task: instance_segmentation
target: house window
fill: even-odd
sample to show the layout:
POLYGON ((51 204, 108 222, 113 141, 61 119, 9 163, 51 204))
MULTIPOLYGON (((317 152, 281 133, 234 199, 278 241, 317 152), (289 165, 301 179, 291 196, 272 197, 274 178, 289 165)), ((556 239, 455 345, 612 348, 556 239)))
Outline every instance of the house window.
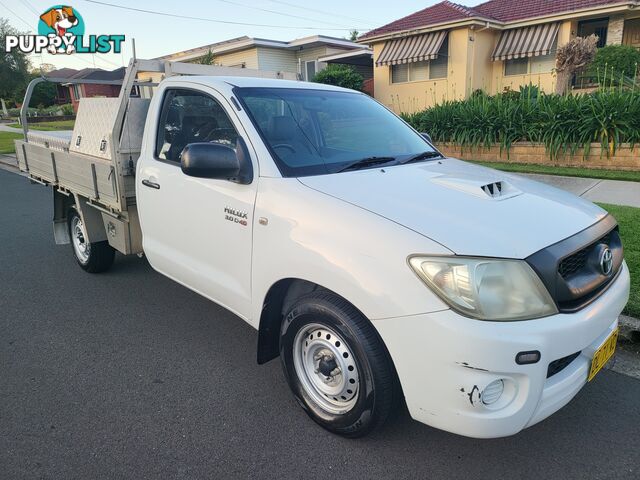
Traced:
POLYGON ((416 81, 423 81, 429 78, 429 61, 422 61, 409 64, 409 81, 413 82, 416 81))
POLYGON ((446 78, 448 69, 448 36, 443 43, 439 51, 436 59, 429 61, 424 61, 395 65, 391 65, 391 83, 399 83, 423 81, 446 78))
POLYGON ((608 18, 601 18, 597 19, 582 21, 578 23, 578 37, 586 37, 595 34, 599 39, 597 45, 598 48, 603 48, 606 44, 609 20, 608 18))
POLYGON ((73 91, 74 99, 76 100, 78 100, 82 97, 81 93, 81 89, 79 84, 73 84, 72 89, 73 87, 73 91))
POLYGON ((505 69, 505 76, 514 75, 518 75, 527 74, 529 69, 529 58, 525 57, 525 58, 512 59, 504 61, 505 69))
POLYGON ((514 75, 538 74, 551 72, 555 66, 557 47, 557 36, 548 55, 537 56, 506 60, 504 63, 505 76, 514 75))
POLYGON ((437 79, 446 78, 448 69, 449 48, 448 35, 447 35, 438 53, 438 57, 435 59, 430 61, 429 72, 429 79, 437 79))
POLYGON ((555 67, 556 63, 556 48, 555 43, 553 49, 549 55, 534 57, 530 59, 530 69, 532 74, 547 73, 552 72, 555 67))
POLYGON ((409 81, 409 64, 401 64, 397 65, 391 65, 391 83, 403 83, 409 81))
POLYGON ((305 66, 306 81, 310 81, 315 77, 316 71, 316 61, 314 60, 312 61, 306 61, 305 66))

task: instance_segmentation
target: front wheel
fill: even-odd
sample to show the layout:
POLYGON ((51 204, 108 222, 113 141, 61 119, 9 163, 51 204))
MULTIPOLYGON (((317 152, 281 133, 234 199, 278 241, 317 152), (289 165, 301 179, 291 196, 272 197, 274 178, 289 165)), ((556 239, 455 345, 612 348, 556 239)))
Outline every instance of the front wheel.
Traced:
POLYGON ((283 369, 291 389, 297 400, 310 417, 327 430, 348 437, 358 437, 366 434, 386 420, 391 410, 395 394, 395 373, 388 353, 375 329, 365 317, 346 301, 329 292, 319 291, 303 297, 294 303, 286 316, 281 329, 280 353, 283 369))
POLYGON ((90 273, 100 273, 109 269, 113 263, 115 255, 115 249, 109 245, 108 241, 89 243, 87 237, 85 228, 81 218, 76 210, 72 209, 69 213, 68 218, 68 224, 71 243, 75 257, 79 265, 86 271, 90 273))

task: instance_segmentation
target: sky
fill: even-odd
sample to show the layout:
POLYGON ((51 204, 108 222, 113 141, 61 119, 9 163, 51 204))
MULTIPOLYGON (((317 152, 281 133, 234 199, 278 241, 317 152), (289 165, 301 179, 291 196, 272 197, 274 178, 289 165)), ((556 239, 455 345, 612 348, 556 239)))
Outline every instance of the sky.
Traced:
MULTIPOLYGON (((244 35, 285 41, 317 34, 339 37, 348 36, 349 30, 357 29, 361 34, 438 2, 433 0, 405 0, 393 3, 393 10, 389 0, 325 0, 321 2, 310 2, 291 0, 185 0, 181 2, 161 0, 103 0, 106 3, 165 13, 169 15, 157 15, 126 10, 85 0, 70 0, 68 4, 80 12, 86 24, 85 34, 124 34, 126 38, 122 54, 91 54, 53 55, 46 53, 31 56, 31 64, 36 67, 43 63, 51 64, 58 68, 67 67, 79 69, 89 67, 113 69, 127 64, 132 54, 131 38, 135 38, 136 51, 138 58, 152 58, 244 35), (173 15, 203 18, 214 20, 267 25, 263 26, 234 25, 200 20, 178 18, 173 15)), ((56 4, 54 0, 0 0, 0 17, 5 17, 17 30, 36 32, 40 14, 56 4)), ((459 0, 455 3, 466 5, 478 5, 483 0, 471 1, 459 0)))

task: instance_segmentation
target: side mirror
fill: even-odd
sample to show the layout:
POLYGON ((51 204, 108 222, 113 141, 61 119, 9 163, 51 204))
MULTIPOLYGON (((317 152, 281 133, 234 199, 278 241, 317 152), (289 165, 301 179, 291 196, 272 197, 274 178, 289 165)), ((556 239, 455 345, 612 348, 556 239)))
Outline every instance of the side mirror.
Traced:
POLYGON ((227 145, 216 143, 192 143, 187 145, 182 152, 181 159, 181 168, 184 173, 189 176, 201 178, 222 179, 241 184, 250 184, 253 179, 253 168, 247 146, 242 138, 238 137, 235 150, 227 145))
POLYGON ((420 134, 425 140, 431 144, 433 144, 433 142, 429 134, 425 132, 420 133, 420 134))

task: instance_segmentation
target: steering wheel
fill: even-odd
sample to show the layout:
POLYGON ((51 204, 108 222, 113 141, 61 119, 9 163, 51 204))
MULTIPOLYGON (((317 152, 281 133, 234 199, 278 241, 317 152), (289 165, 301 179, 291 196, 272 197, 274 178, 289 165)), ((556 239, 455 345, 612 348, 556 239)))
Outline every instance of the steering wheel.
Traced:
POLYGON ((284 148, 290 150, 290 152, 295 154, 296 152, 295 148, 292 145, 283 143, 281 144, 277 144, 272 146, 273 149, 284 148))

